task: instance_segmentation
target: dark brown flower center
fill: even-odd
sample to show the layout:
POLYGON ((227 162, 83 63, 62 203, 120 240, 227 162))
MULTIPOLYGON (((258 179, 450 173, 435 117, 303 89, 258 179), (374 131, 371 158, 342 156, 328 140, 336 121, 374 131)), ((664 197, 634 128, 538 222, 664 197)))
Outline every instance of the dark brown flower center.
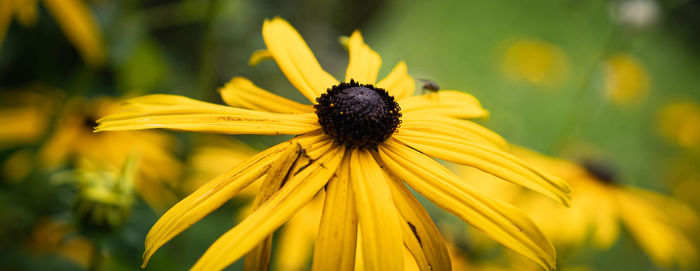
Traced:
POLYGON ((597 179, 605 183, 611 184, 616 182, 616 172, 612 166, 608 163, 599 160, 591 159, 584 159, 581 164, 588 173, 597 179))
POLYGON ((352 80, 348 83, 344 82, 332 87, 315 100, 319 103, 315 107, 318 120, 324 131, 338 142, 352 148, 374 148, 387 139, 396 131, 401 122, 400 106, 384 89, 378 88, 370 84, 362 85, 352 80))

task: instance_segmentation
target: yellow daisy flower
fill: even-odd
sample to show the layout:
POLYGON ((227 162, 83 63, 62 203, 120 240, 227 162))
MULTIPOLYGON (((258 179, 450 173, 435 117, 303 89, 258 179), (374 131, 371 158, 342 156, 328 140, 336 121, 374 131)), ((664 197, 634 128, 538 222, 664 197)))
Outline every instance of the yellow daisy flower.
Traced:
MULTIPOLYGON (((620 222, 624 225, 655 264, 665 268, 670 268, 675 264, 684 269, 689 269, 696 265, 698 254, 697 248, 690 238, 690 231, 700 229, 700 219, 690 207, 674 198, 649 191, 620 184, 615 172, 609 167, 596 161, 584 161, 580 165, 564 160, 547 157, 526 149, 513 147, 513 153, 522 159, 568 181, 574 190, 571 208, 563 208, 529 193, 524 193, 513 198, 512 203, 522 208, 557 246, 580 247, 590 238, 593 244, 600 249, 610 248, 620 236, 620 222)), ((493 187, 493 191, 505 190, 509 191, 518 188, 511 185, 506 184, 498 188, 493 187)), ((470 173, 469 178, 486 178, 485 183, 491 183, 486 176, 477 177, 470 173)))
POLYGON ((501 58, 501 70, 510 77, 514 79, 524 80, 533 84, 543 86, 550 86, 563 81, 566 77, 568 72, 569 66, 568 58, 560 47, 552 43, 534 38, 521 38, 514 41, 508 42, 507 47, 504 51, 501 58))
MULTIPOLYGON (((91 66, 99 66, 103 64, 106 56, 103 42, 97 22, 87 5, 81 0, 43 0, 44 5, 57 21, 59 25, 69 40, 77 49, 84 61, 91 66)), ((37 0, 0 0, 0 46, 2 43, 6 33, 10 25, 13 16, 17 19, 19 23, 25 26, 30 26, 36 23, 37 17, 37 0)))
POLYGON ((614 103, 618 105, 632 105, 641 101, 648 94, 650 87, 650 75, 641 61, 637 58, 630 54, 622 53, 618 53, 607 58, 604 63, 604 87, 605 95, 614 103))
POLYGON ((54 132, 50 134, 39 150, 38 157, 42 167, 49 170, 53 170, 82 159, 97 159, 110 165, 114 173, 126 163, 128 157, 132 155, 139 155, 138 174, 134 187, 139 194, 149 205, 157 210, 164 209, 175 201, 175 197, 168 187, 176 187, 174 183, 180 176, 182 166, 171 152, 174 141, 170 135, 155 131, 138 131, 96 134, 91 131, 97 125, 96 121, 97 117, 115 111, 118 106, 114 101, 108 98, 102 98, 90 101, 79 98, 67 101, 64 111, 60 113, 55 125, 54 132))
POLYGON ((6 181, 20 181, 30 174, 34 167, 34 160, 36 160, 34 152, 27 148, 20 148, 25 146, 37 144, 41 141, 46 132, 50 127, 51 115, 55 110, 59 103, 53 96, 61 96, 56 93, 44 93, 34 92, 29 89, 21 89, 11 95, 0 95, 0 132, 0 150, 9 150, 19 147, 17 150, 11 151, 7 158, 0 163, 0 172, 6 181))
POLYGON ((413 96, 415 82, 406 72, 406 63, 400 62, 385 79, 376 82, 382 58, 365 44, 359 31, 353 33, 348 43, 350 58, 344 82, 340 82, 323 70, 298 32, 283 19, 276 18, 263 23, 263 37, 269 53, 292 84, 315 105, 301 104, 267 92, 246 79, 237 77, 221 89, 223 100, 231 106, 216 105, 173 95, 151 95, 128 100, 124 110, 100 119, 96 131, 112 131, 163 128, 186 131, 234 134, 295 135, 292 139, 265 150, 210 181, 165 213, 153 227, 146 238, 145 264, 159 247, 217 208, 257 179, 264 176, 262 187, 255 200, 252 213, 216 241, 193 266, 192 270, 214 270, 224 268, 246 254, 246 267, 268 266, 270 235, 323 189, 326 195, 312 265, 313 270, 352 270, 356 265, 371 270, 403 270, 405 246, 421 269, 447 270, 450 266, 449 256, 437 229, 406 185, 481 230, 492 238, 535 261, 546 269, 554 269, 555 253, 550 243, 531 221, 516 208, 480 194, 431 157, 476 167, 505 179, 543 193, 564 203, 569 201, 569 187, 565 182, 535 169, 500 149, 505 144, 498 135, 475 123, 463 119, 483 117, 489 115, 473 96, 461 92, 444 90, 432 95, 413 96))
POLYGON ((669 141, 679 146, 693 150, 700 150, 700 104, 690 100, 685 100, 667 104, 662 107, 657 114, 657 126, 661 134, 669 141))

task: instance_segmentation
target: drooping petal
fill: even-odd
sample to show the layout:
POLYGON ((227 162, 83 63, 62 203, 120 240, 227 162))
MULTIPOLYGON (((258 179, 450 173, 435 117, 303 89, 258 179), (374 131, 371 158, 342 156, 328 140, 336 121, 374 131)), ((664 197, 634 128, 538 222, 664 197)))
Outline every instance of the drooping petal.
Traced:
POLYGON ((114 113, 98 120, 99 124, 95 131, 136 130, 162 128, 175 130, 235 134, 265 134, 269 135, 286 134, 302 134, 319 128, 316 115, 312 113, 296 114, 280 114, 242 109, 202 102, 175 95, 150 95, 126 101, 123 112, 114 113))
POLYGON ((377 162, 367 150, 355 149, 351 155, 351 175, 357 210, 362 241, 363 265, 367 270, 403 270, 403 245, 401 231, 400 218, 393 201, 385 176, 377 162))
POLYGON ((248 62, 249 66, 253 67, 257 66, 260 62, 271 59, 273 59, 273 57, 269 50, 261 49, 254 51, 251 55, 248 62))
POLYGON ((272 163, 288 148, 292 145, 292 141, 286 141, 264 151, 211 180, 174 206, 163 215, 150 230, 146 237, 145 245, 146 249, 143 255, 143 267, 145 267, 148 261, 155 251, 171 239, 219 207, 258 178, 266 173, 272 163))
POLYGON ((104 63, 106 55, 105 54, 104 43, 96 20, 89 10, 84 1, 76 0, 43 0, 44 4, 56 20, 63 31, 68 38, 78 50, 82 58, 91 66, 100 66, 104 63))
POLYGON ((366 44, 364 42, 360 31, 355 31, 350 37, 348 46, 349 56, 349 63, 347 68, 345 81, 348 82, 352 79, 362 84, 375 84, 381 63, 381 57, 366 44))
POLYGON ((452 173, 434 160, 394 140, 390 139, 379 147, 378 151, 384 166, 394 175, 403 180, 415 190, 442 208, 456 215, 483 232, 488 236, 519 253, 528 257, 547 270, 553 270, 555 266, 555 252, 553 246, 530 219, 514 207, 475 191, 452 173))
POLYGON ((534 169, 518 158, 505 152, 495 149, 481 146, 472 142, 450 136, 410 130, 401 130, 392 137, 430 156, 460 164, 474 167, 508 181, 521 185, 550 197, 568 206, 571 199, 571 189, 567 183, 560 179, 534 169))
POLYGON ((242 77, 234 77, 225 85, 219 89, 221 95, 224 102, 230 106, 275 113, 284 113, 289 114, 314 112, 313 106, 301 104, 296 102, 274 94, 258 87, 249 80, 242 77))
POLYGON ((427 212, 409 190, 403 184, 396 180, 392 179, 389 184, 396 207, 420 244, 426 259, 432 270, 451 270, 451 262, 445 242, 436 226, 431 219, 427 212))
POLYGON ((277 17, 271 20, 266 20, 263 25, 263 37, 269 51, 282 71, 291 83, 305 96, 312 102, 329 88, 339 83, 334 77, 322 69, 312 52, 297 31, 287 22, 277 17))
MULTIPOLYGON (((290 170, 299 159, 302 154, 300 144, 295 144, 289 147, 273 162, 266 175, 262 185, 254 200, 253 204, 251 208, 251 212, 255 211, 277 192, 290 176, 290 170)), ((272 236, 268 235, 263 241, 245 255, 244 262, 244 270, 269 270, 270 258, 272 243, 272 236)))
POLYGON ((355 209, 354 197, 350 180, 350 156, 346 154, 336 175, 331 179, 326 187, 326 197, 318 235, 315 243, 312 270, 318 271, 325 270, 354 271, 356 247, 358 218, 355 209))
POLYGON ((682 269, 690 270, 697 266, 698 254, 698 248, 692 243, 692 239, 681 230, 678 227, 673 220, 668 220, 666 206, 656 206, 641 198, 635 193, 624 189, 617 193, 617 199, 620 209, 620 214, 624 224, 642 248, 655 264, 666 269, 671 269, 675 263, 682 269))
POLYGON ((400 61, 394 68, 389 74, 389 75, 380 81, 377 86, 384 89, 388 91, 390 95, 394 96, 397 101, 400 101, 411 96, 414 92, 415 88, 415 82, 413 78, 407 73, 407 69, 405 61, 400 61))
POLYGON ((436 93, 432 93, 410 97, 399 101, 403 113, 430 114, 458 118, 483 118, 488 117, 489 112, 481 107, 480 102, 471 95, 459 91, 445 90, 441 90, 436 93))
POLYGON ((294 173, 279 191, 272 196, 267 202, 212 244, 192 268, 192 270, 220 270, 233 263, 289 219, 321 190, 335 172, 343 157, 344 146, 336 146, 301 170, 294 173))
POLYGON ((401 130, 411 130, 453 137, 497 148, 504 150, 508 149, 508 144, 500 135, 474 122, 470 121, 435 115, 415 114, 407 113, 402 116, 401 130))

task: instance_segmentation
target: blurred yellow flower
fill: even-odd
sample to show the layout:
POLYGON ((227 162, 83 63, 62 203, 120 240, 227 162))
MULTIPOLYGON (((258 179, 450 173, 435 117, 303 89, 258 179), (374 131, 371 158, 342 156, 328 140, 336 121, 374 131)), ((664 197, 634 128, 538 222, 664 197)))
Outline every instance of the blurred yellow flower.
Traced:
POLYGON ((38 154, 40 164, 45 169, 54 170, 82 159, 95 159, 110 165, 114 173, 121 169, 131 154, 139 156, 138 176, 134 185, 137 192, 153 209, 160 210, 171 205, 175 200, 175 196, 169 187, 177 187, 177 182, 183 167, 171 152, 173 147, 174 141, 172 137, 164 133, 153 131, 146 131, 103 133, 99 134, 93 133, 93 128, 97 125, 95 121, 97 117, 114 111, 118 106, 114 101, 108 98, 102 98, 90 101, 79 98, 75 98, 66 103, 63 111, 59 116, 52 133, 41 147, 38 154))
MULTIPOLYGON (((560 159, 552 158, 515 146, 512 152, 517 156, 568 181, 574 190, 571 208, 565 208, 531 193, 523 193, 513 198, 511 202, 520 207, 529 214, 558 247, 581 247, 590 237, 593 244, 600 249, 610 248, 620 236, 620 222, 625 226, 654 263, 664 268, 670 268, 675 264, 684 269, 690 269, 697 265, 698 250, 691 238, 690 231, 696 231, 700 226, 700 218, 690 207, 676 199, 649 191, 620 184, 612 169, 592 160, 584 162, 581 165, 560 159)), ((472 180, 483 180, 480 182, 493 183, 489 176, 476 176, 472 173, 467 176, 472 180)), ((494 187, 494 192, 503 189, 510 192, 520 189, 508 184, 503 184, 500 188, 494 187)))
POLYGON ((607 58, 604 63, 604 95, 614 103, 618 105, 632 105, 639 102, 648 95, 650 87, 650 76, 643 63, 633 55, 625 53, 618 53, 607 58))
POLYGON ((21 89, 13 91, 12 95, 2 95, 0 105, 0 150, 25 144, 37 143, 47 130, 51 119, 51 115, 56 108, 58 102, 50 96, 21 89))
POLYGON ((30 150, 22 147, 38 144, 45 135, 49 127, 52 113, 55 111, 59 103, 55 96, 61 96, 55 93, 44 93, 34 92, 28 89, 12 90, 12 95, 6 95, 0 96, 0 150, 5 150, 20 147, 18 150, 11 150, 0 166, 0 171, 5 179, 11 181, 18 181, 24 179, 34 168, 35 154, 30 150))
POLYGON ((83 268, 88 268, 91 260, 92 254, 95 250, 94 245, 87 239, 83 237, 75 235, 76 230, 69 224, 61 221, 44 218, 35 225, 30 238, 25 245, 27 250, 40 254, 56 254, 78 265, 83 268))
MULTIPOLYGON (((182 191, 189 193, 193 192, 208 181, 230 168, 253 157, 258 152, 244 143, 232 138, 227 138, 219 136, 207 135, 199 138, 195 141, 195 146, 188 158, 187 164, 190 169, 187 180, 184 182, 182 191)), ((253 198, 259 189, 258 182, 252 184, 238 194, 253 198)))
POLYGON ((236 77, 221 89, 222 99, 231 106, 216 105, 173 95, 152 95, 128 100, 124 111, 101 118, 97 131, 135 130, 161 128, 188 131, 235 134, 288 134, 296 137, 263 151, 207 183, 172 208, 156 222, 146 238, 144 265, 158 248, 220 206, 257 179, 262 178, 263 184, 254 201, 251 214, 217 240, 193 266, 194 270, 222 269, 246 254, 245 266, 258 269, 269 265, 271 234, 324 189, 326 194, 312 264, 313 270, 351 270, 358 266, 371 270, 401 270, 405 260, 412 258, 423 269, 447 270, 451 264, 444 243, 431 219, 405 184, 435 203, 483 231, 487 235, 550 270, 555 267, 555 253, 551 244, 532 222, 516 208, 480 194, 429 156, 476 167, 505 179, 543 193, 564 203, 568 202, 570 189, 566 183, 539 171, 501 150, 504 140, 486 128, 464 119, 486 117, 488 113, 473 96, 462 92, 445 90, 430 95, 412 96, 416 83, 407 73, 405 63, 400 62, 387 77, 376 83, 382 58, 365 44, 359 31, 354 32, 348 42, 350 58, 344 82, 340 82, 323 70, 298 32, 284 20, 276 18, 263 23, 263 37, 270 54, 293 85, 315 105, 301 104, 265 91, 244 78, 236 77), (406 258, 406 248, 412 256, 406 258))
POLYGON ((669 141, 682 147, 694 150, 700 150, 700 106, 698 103, 688 100, 665 104, 657 113, 657 126, 661 134, 669 141))
POLYGON ((568 74, 569 66, 568 58, 561 48, 554 44, 549 42, 534 38, 521 38, 514 41, 508 42, 501 58, 501 68, 504 73, 513 79, 524 80, 533 84, 543 86, 552 86, 565 80, 568 74))
MULTIPOLYGON (((89 8, 82 0, 42 0, 46 8, 53 16, 68 39, 76 48, 85 62, 89 65, 95 67, 101 66, 104 62, 106 57, 105 53, 104 44, 97 22, 89 8)), ((37 0, 0 0, 0 44, 1 46, 14 15, 19 23, 26 27, 31 26, 37 22, 37 0)))

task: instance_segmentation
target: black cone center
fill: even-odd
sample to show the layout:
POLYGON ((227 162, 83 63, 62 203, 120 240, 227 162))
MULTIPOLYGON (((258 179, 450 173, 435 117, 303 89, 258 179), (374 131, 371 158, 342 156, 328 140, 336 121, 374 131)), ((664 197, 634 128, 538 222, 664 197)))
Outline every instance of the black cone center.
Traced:
POLYGON ((318 103, 315 107, 319 122, 325 133, 334 138, 337 142, 353 148, 374 148, 392 135, 399 128, 401 114, 398 103, 383 89, 377 88, 372 85, 362 85, 351 80, 350 83, 341 83, 333 87, 316 99, 318 103))

